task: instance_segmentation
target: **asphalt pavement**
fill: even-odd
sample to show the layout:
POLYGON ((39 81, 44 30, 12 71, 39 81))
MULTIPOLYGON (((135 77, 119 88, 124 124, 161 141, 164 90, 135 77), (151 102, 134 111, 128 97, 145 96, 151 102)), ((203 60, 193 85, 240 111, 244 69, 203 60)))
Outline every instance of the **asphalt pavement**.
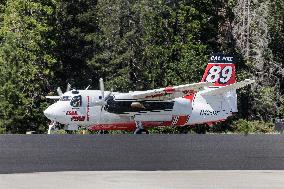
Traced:
POLYGON ((246 136, 242 135, 0 135, 0 174, 21 173, 46 172, 69 171, 110 171, 133 170, 141 171, 178 170, 284 170, 284 135, 250 135, 246 136))
POLYGON ((61 189, 65 188, 72 189, 88 189, 92 188, 107 189, 188 189, 192 188, 197 189, 283 189, 284 185, 284 171, 213 171, 203 170, 201 171, 102 171, 80 172, 52 172, 36 173, 0 174, 0 185, 1 189, 61 189))

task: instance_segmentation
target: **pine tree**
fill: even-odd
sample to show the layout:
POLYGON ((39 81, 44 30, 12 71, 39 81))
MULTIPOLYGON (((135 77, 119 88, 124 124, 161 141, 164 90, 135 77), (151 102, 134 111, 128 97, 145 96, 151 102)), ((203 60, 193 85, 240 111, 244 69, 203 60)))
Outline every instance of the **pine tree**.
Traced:
POLYGON ((197 1, 190 2, 186 1, 169 1, 165 2, 157 1, 152 1, 147 5, 151 8, 145 8, 145 28, 147 44, 145 52, 149 66, 149 76, 153 87, 162 86, 173 85, 200 81, 201 76, 207 63, 207 57, 212 51, 217 50, 217 42, 214 38, 218 30, 218 21, 210 18, 213 16, 217 16, 217 10, 213 5, 214 1, 209 1, 205 2, 197 1))
POLYGON ((98 1, 98 16, 100 32, 100 47, 90 64, 102 75, 107 78, 109 85, 120 90, 137 90, 191 82, 200 80, 205 65, 207 61, 208 50, 216 49, 217 42, 214 37, 218 30, 218 21, 210 20, 211 14, 217 15, 217 10, 213 5, 215 1, 204 2, 170 1, 165 2, 156 0, 152 1, 132 1, 119 0, 115 1, 98 1))
POLYGON ((118 0, 114 1, 98 1, 97 11, 98 15, 99 35, 99 48, 95 50, 95 54, 93 59, 89 63, 100 76, 106 79, 106 84, 109 88, 113 88, 120 91, 135 90, 144 88, 145 77, 143 76, 146 70, 144 69, 143 54, 144 44, 142 39, 144 30, 141 20, 140 6, 139 2, 133 1, 118 0))
POLYGON ((97 38, 98 27, 97 25, 98 19, 96 15, 96 6, 97 2, 93 0, 61 0, 56 2, 56 9, 54 14, 56 18, 55 22, 53 24, 55 28, 57 36, 57 45, 54 51, 59 64, 55 70, 55 75, 57 79, 53 82, 54 90, 59 86, 65 85, 69 82, 74 88, 80 89, 89 85, 97 85, 98 81, 98 74, 94 69, 92 73, 87 63, 93 57, 96 52, 98 36, 97 38))
POLYGON ((56 62, 55 58, 52 54, 52 50, 54 43, 52 36, 53 29, 50 25, 54 8, 53 1, 47 1, 41 2, 34 0, 7 0, 5 11, 3 17, 3 26, 0 30, 1 41, 0 50, 0 104, 1 126, 14 133, 23 133, 28 130, 45 130, 46 120, 42 112, 46 106, 44 98, 48 91, 49 83, 53 76, 52 69, 56 62))
POLYGON ((234 8, 234 12, 236 17, 234 23, 234 36, 236 41, 236 45, 239 51, 243 55, 246 65, 249 67, 252 77, 256 80, 251 97, 252 104, 250 114, 252 118, 262 119, 267 121, 279 114, 280 92, 280 79, 284 76, 278 77, 282 74, 278 71, 282 71, 281 65, 275 58, 273 51, 270 47, 272 43, 272 33, 273 27, 270 26, 271 21, 275 19, 274 14, 275 10, 273 7, 273 0, 266 1, 262 0, 253 1, 249 0, 237 0, 234 8))

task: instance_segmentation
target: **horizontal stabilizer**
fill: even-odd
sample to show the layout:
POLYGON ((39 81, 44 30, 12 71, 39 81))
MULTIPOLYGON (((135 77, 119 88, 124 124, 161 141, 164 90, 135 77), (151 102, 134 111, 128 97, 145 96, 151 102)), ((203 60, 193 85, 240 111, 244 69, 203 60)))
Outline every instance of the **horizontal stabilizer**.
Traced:
POLYGON ((218 88, 208 91, 202 92, 201 95, 217 95, 232 91, 233 90, 235 90, 243 87, 253 83, 255 82, 254 80, 246 79, 243 81, 239 82, 226 86, 218 88))
POLYGON ((60 96, 46 96, 47 99, 58 100, 60 99, 60 96))

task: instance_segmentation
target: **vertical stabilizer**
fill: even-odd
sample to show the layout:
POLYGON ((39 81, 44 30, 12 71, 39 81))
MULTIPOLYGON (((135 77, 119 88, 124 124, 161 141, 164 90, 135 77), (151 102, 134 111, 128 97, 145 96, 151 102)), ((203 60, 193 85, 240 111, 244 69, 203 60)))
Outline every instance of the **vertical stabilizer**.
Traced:
MULTIPOLYGON (((235 62, 234 58, 233 56, 219 53, 217 54, 213 54, 210 58, 204 74, 201 81, 204 82, 209 82, 214 83, 215 88, 216 87, 222 87, 230 85, 236 83, 235 62)), ((224 101, 225 99, 230 107, 231 111, 232 112, 237 112, 237 97, 236 90, 234 89, 223 94, 221 95, 225 95, 224 101)))
POLYGON ((234 61, 234 57, 230 55, 220 54, 213 54, 210 58, 204 74, 202 78, 201 82, 209 82, 214 83, 214 86, 224 86, 232 84, 236 82, 235 69, 234 61))

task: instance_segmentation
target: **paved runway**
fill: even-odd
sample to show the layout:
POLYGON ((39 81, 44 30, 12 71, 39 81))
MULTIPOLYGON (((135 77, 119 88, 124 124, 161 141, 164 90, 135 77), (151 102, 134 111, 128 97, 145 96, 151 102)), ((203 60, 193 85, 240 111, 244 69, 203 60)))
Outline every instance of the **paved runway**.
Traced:
POLYGON ((0 175, 0 185, 1 189, 61 189, 65 188, 72 189, 88 189, 92 188, 107 189, 116 189, 120 188, 127 189, 187 189, 191 188, 198 189, 269 189, 284 189, 284 171, 156 171, 152 172, 138 171, 96 171, 94 172, 67 172, 45 173, 6 174, 0 175))
POLYGON ((0 135, 0 173, 22 173, 39 172, 62 171, 100 171, 133 170, 147 171, 166 170, 284 170, 284 135, 251 135, 247 136, 237 135, 0 135))

